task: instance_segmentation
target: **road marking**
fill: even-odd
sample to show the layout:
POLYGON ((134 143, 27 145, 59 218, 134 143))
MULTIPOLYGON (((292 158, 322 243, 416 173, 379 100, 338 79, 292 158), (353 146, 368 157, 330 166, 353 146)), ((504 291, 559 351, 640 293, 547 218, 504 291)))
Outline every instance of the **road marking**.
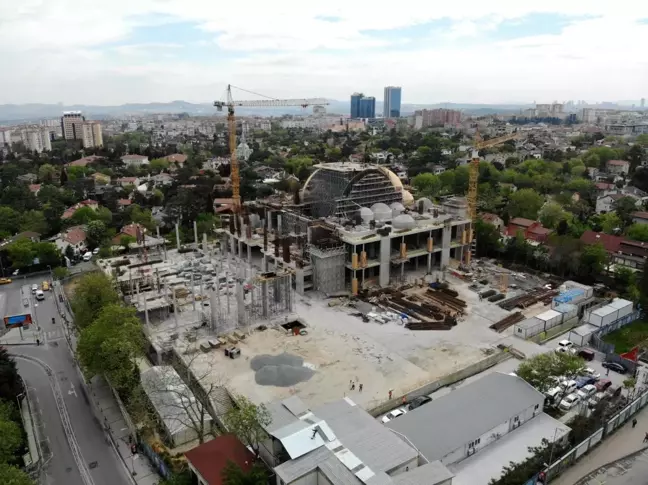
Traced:
POLYGON ((75 389, 73 384, 71 383, 70 382, 71 388, 68 392, 69 395, 75 395, 73 396, 78 397, 75 389))

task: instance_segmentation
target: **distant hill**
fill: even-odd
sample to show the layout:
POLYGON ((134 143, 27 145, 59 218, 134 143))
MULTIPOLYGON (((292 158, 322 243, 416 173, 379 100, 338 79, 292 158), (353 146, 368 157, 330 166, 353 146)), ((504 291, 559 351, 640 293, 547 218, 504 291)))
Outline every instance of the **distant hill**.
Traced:
MULTIPOLYGON (((42 119, 60 117, 63 111, 81 111, 90 119, 99 119, 129 115, 140 115, 158 113, 186 113, 196 116, 210 116, 220 114, 210 103, 191 103, 183 101, 173 101, 166 103, 133 103, 114 106, 81 105, 43 104, 10 104, 0 105, 0 122, 24 122, 42 119)), ((468 114, 474 114, 513 113, 532 105, 495 105, 479 104, 439 103, 437 104, 402 104, 402 115, 410 114, 419 109, 447 108, 461 110, 468 114)), ((287 108, 238 108, 237 112, 242 115, 277 116, 285 114, 297 115, 311 113, 311 108, 289 107, 287 108)), ((327 113, 345 115, 349 113, 349 101, 330 100, 327 109, 327 113)), ((376 102, 376 114, 382 113, 382 102, 376 102)))

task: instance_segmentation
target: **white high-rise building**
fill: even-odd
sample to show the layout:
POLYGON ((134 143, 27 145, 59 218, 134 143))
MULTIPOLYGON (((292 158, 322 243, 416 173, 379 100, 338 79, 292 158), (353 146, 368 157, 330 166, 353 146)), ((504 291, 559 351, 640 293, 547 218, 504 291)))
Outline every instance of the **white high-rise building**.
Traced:
POLYGON ((0 128, 0 148, 4 147, 11 148, 12 140, 12 130, 6 128, 2 128, 1 130, 0 128))
POLYGON ((27 149, 33 151, 40 153, 44 151, 51 151, 52 147, 50 137, 50 133, 48 129, 29 129, 21 131, 21 139, 27 149))
POLYGON ((96 122, 85 122, 80 125, 81 131, 81 138, 84 149, 85 148, 101 147, 103 144, 102 129, 100 123, 96 122))

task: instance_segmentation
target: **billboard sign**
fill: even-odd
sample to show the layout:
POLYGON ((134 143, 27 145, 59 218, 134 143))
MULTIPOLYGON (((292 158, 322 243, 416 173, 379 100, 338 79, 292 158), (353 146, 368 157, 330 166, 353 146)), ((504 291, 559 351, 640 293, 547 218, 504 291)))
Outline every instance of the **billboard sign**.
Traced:
POLYGON ((24 314, 9 316, 4 316, 4 321, 5 327, 10 329, 13 328, 18 328, 31 325, 32 323, 32 319, 31 314, 24 314))

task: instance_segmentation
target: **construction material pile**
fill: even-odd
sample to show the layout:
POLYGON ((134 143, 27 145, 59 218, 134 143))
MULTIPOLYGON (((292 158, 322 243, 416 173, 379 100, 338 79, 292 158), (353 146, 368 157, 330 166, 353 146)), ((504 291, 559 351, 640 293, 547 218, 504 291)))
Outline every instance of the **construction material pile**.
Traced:
POLYGON ((490 328, 500 333, 513 325, 522 321, 526 318, 520 311, 515 313, 511 314, 499 321, 491 325, 490 324, 490 328))
POLYGON ((550 303, 554 296, 558 294, 557 290, 542 288, 537 288, 521 295, 511 298, 499 303, 499 306, 504 309, 510 311, 517 307, 523 309, 524 309, 540 301, 544 302, 546 304, 550 303))

